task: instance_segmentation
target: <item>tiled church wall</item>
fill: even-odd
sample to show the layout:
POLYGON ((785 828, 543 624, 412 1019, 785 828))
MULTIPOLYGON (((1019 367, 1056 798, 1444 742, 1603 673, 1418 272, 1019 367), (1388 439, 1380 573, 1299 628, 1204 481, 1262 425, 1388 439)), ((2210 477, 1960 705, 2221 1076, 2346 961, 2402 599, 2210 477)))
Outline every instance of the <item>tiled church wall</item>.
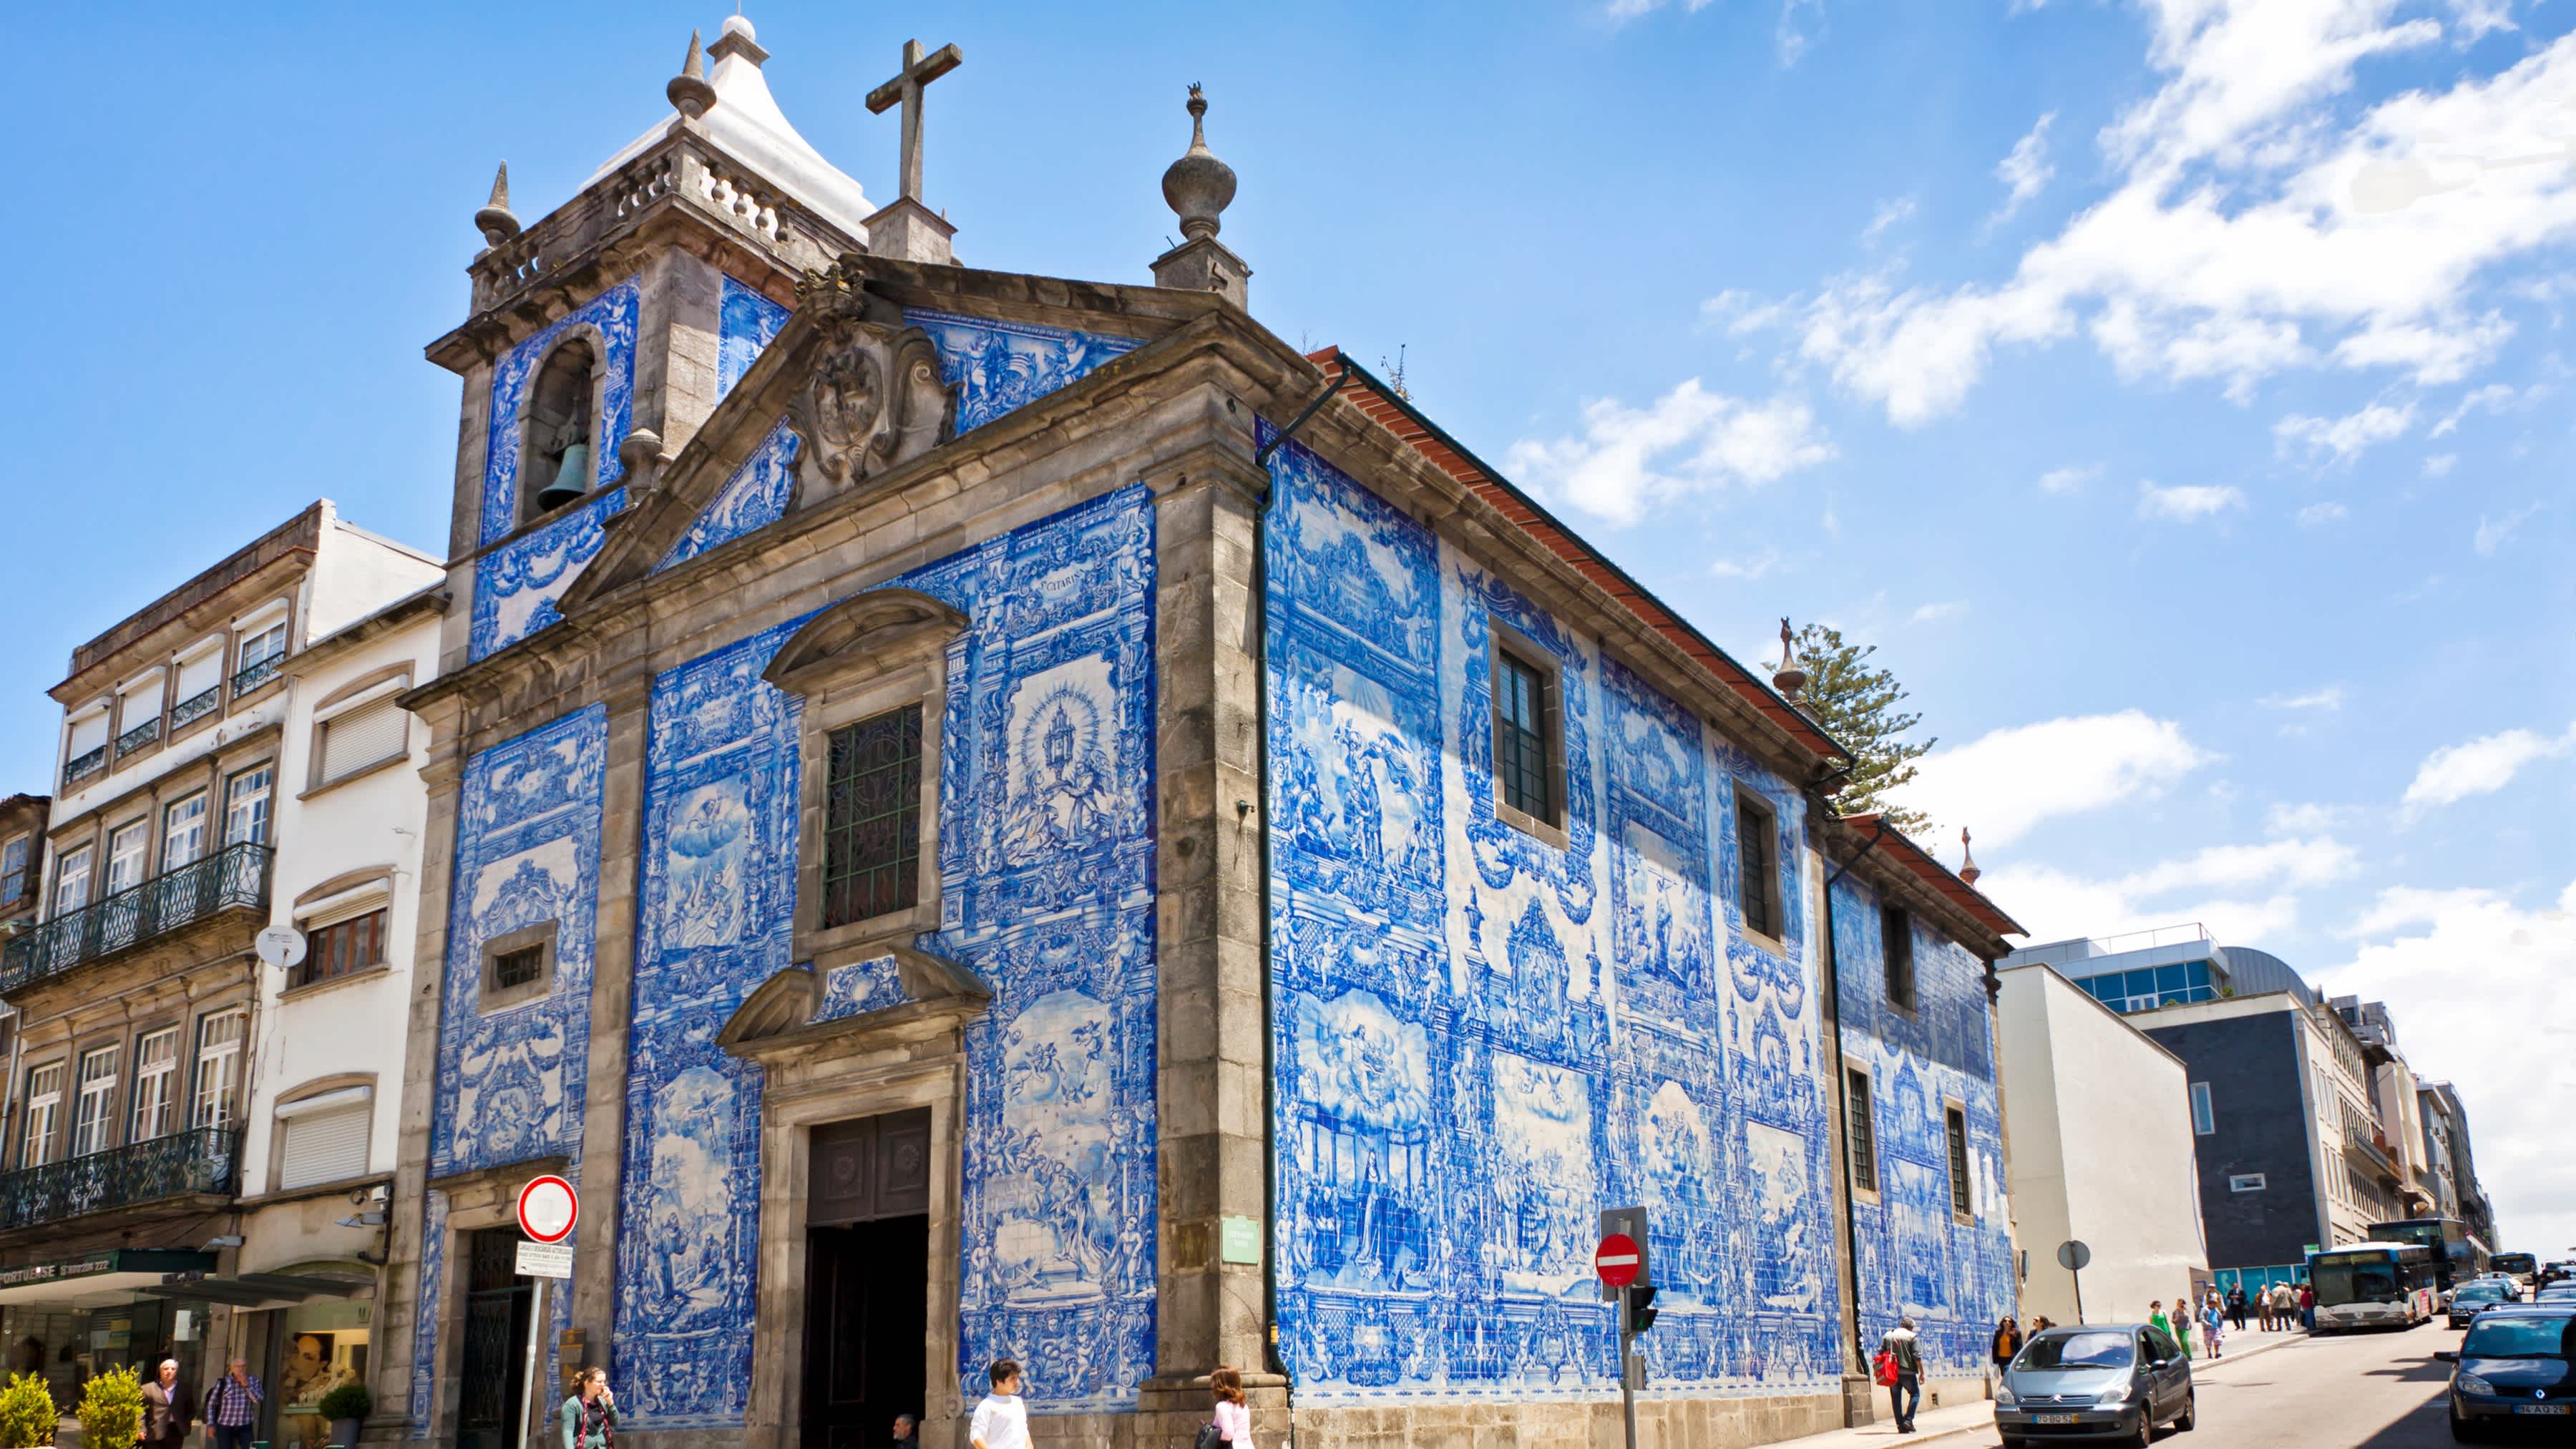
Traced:
POLYGON ((1295 444, 1273 454, 1267 531, 1278 1326, 1300 1426, 1338 1444, 1459 1442, 1503 1404, 1526 1442, 1588 1442, 1604 1402, 1616 1423, 1615 1329, 1589 1264, 1599 1206, 1646 1203, 1662 1319, 1647 1338, 1649 1420, 1725 1411, 1791 1432, 1841 1423, 1835 1230, 1802 797, 1463 552, 1295 444), (1492 778, 1488 643, 1499 623, 1561 669, 1567 792, 1562 848, 1498 818, 1492 778), (1759 793, 1778 815, 1786 955, 1745 934, 1736 893, 1735 788, 1759 793), (1776 1402, 1776 1411, 1712 1404, 1750 1395, 1776 1402))
POLYGON ((1878 895, 1855 874, 1834 886, 1835 944, 1840 989, 1839 1014, 1847 1063, 1871 1074, 1880 1191, 1858 1195, 1853 1208, 1862 1343, 1873 1348, 1900 1315, 1914 1317, 1929 1376, 1982 1375, 1997 1320, 2017 1309, 1989 999, 1979 958, 1917 920, 1912 924, 1918 1010, 1901 1009, 1888 1000, 1878 895), (1970 1165, 1972 1221, 1961 1223, 1952 1209, 1945 1103, 1964 1108, 1970 1165))

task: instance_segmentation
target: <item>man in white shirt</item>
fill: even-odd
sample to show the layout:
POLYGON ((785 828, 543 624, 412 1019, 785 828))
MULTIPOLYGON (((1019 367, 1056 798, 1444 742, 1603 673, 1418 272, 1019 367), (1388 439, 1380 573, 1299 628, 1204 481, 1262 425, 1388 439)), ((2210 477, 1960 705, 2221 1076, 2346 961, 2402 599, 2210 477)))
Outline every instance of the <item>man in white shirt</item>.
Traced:
POLYGON ((973 1449, 1030 1449, 1026 1404, 1021 1397, 1022 1368, 1014 1361, 1005 1359, 993 1362, 988 1373, 991 1391, 976 1407, 969 1427, 973 1449))

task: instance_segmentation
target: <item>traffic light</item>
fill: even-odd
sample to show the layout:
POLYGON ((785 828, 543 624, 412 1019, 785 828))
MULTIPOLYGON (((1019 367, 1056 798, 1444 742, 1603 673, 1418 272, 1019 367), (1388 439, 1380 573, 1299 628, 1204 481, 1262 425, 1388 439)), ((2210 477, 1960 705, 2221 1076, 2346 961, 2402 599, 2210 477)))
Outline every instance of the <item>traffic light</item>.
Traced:
POLYGON ((1628 1291, 1628 1327, 1632 1335, 1642 1334, 1651 1329, 1659 1313, 1652 1305, 1657 1293, 1655 1286, 1640 1283, 1631 1285, 1628 1291))

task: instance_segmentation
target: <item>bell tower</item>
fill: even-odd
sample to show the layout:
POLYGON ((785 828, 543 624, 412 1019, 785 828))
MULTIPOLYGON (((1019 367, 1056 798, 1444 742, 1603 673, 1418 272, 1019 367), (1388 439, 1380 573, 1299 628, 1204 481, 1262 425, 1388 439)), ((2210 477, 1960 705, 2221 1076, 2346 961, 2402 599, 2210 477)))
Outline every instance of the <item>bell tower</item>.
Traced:
POLYGON ((857 182, 824 159, 779 111, 763 70, 770 57, 747 18, 727 17, 713 45, 692 34, 680 72, 665 85, 666 113, 603 164, 568 201, 525 225, 512 210, 506 164, 472 223, 485 244, 469 265, 469 317, 426 353, 462 378, 463 389, 450 543, 450 591, 471 608, 451 610, 442 652, 447 669, 507 648, 555 621, 555 601, 601 547, 607 520, 653 482, 787 318, 798 276, 868 247, 873 207, 857 182))

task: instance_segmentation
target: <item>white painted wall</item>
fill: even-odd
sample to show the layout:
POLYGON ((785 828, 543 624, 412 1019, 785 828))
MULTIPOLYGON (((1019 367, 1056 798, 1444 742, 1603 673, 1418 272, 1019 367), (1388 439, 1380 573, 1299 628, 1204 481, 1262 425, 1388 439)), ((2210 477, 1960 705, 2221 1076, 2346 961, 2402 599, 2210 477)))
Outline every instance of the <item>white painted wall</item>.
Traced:
POLYGON ((2046 964, 2002 969, 1996 1017, 2000 1073, 2017 1240, 2029 1252, 2029 1272, 2022 1287, 2023 1321, 2042 1314, 2060 1323, 2076 1322, 2075 1282, 2055 1261, 2059 1243, 2080 1238, 2094 1253, 2081 1278, 2084 1320, 2143 1319, 2150 1300, 2172 1301, 2188 1292, 2194 1269, 2206 1270, 2186 1072, 2183 1062, 2046 964))

